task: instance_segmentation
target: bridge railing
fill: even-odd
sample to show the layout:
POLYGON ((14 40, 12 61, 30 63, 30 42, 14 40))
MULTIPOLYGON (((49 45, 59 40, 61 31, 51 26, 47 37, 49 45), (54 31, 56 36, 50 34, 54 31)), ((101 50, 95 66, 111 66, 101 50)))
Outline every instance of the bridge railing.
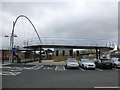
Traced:
POLYGON ((56 38, 46 37, 42 37, 41 39, 42 43, 39 43, 41 42, 37 39, 36 38, 24 41, 24 46, 28 46, 41 45, 57 45, 72 46, 92 46, 103 47, 107 47, 114 48, 114 46, 113 42, 106 40, 100 40, 94 39, 96 40, 90 39, 77 39, 63 38, 56 38))

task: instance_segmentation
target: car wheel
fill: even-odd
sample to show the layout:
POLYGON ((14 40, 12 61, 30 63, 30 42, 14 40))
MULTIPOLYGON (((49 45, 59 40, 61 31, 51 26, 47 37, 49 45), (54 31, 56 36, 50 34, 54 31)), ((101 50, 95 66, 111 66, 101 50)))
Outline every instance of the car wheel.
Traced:
POLYGON ((114 64, 114 68, 117 68, 117 66, 118 65, 114 64))
POLYGON ((100 65, 100 68, 103 69, 103 67, 104 66, 100 65))
POLYGON ((110 69, 114 68, 112 67, 111 65, 110 69))
POLYGON ((66 65, 67 70, 68 68, 68 66, 66 65))

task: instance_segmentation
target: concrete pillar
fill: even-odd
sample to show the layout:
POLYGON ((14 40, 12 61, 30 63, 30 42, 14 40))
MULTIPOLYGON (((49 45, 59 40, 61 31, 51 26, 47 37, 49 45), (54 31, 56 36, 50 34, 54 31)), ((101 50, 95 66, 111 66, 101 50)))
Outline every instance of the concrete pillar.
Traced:
POLYGON ((60 51, 56 50, 56 56, 59 56, 59 52, 60 51))
POLYGON ((33 61, 37 60, 36 59, 36 50, 34 48, 34 60, 33 61))
POLYGON ((4 64, 4 51, 2 51, 2 64, 4 64))
POLYGON ((41 58, 42 60, 42 56, 41 51, 42 47, 40 45, 39 52, 40 50, 39 55, 39 63, 43 62, 42 61, 41 58))
POLYGON ((79 51, 77 49, 76 54, 78 57, 79 55, 79 51))
POLYGON ((99 48, 99 60, 100 58, 101 54, 100 56, 101 50, 99 48))
POLYGON ((63 56, 65 56, 65 50, 63 50, 62 53, 63 56))
POLYGON ((96 59, 98 59, 98 48, 96 48, 96 59))

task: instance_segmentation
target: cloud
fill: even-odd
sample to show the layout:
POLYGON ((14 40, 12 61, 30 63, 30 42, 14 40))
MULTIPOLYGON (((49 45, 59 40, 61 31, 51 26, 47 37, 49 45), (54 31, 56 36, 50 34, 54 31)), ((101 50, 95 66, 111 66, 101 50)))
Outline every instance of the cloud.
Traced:
MULTIPOLYGON (((82 39, 82 38, 97 39, 103 39, 112 40, 116 43, 117 43, 118 27, 117 23, 118 17, 117 8, 117 2, 85 2, 79 1, 81 2, 40 2, 34 3, 28 2, 20 3, 10 2, 12 3, 5 2, 7 3, 2 3, 3 11, 2 9, 3 17, 3 34, 9 34, 11 30, 12 26, 12 23, 18 15, 23 14, 30 18, 33 23, 38 31, 41 37, 62 37, 82 39)), ((26 38, 24 37, 31 38, 36 37, 35 34, 32 29, 31 25, 26 20, 22 19, 21 19, 16 26, 16 34, 18 34, 18 36, 22 36, 19 38, 22 40, 26 38), (29 31, 29 35, 28 33, 29 31)))

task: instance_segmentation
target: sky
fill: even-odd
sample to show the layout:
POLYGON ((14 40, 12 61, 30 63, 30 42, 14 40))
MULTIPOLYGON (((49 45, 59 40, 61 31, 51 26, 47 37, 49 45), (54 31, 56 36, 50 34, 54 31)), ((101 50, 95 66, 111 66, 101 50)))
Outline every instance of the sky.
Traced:
MULTIPOLYGON (((3 37, 6 35, 10 35, 11 33, 13 22, 19 15, 24 15, 28 17, 32 22, 36 28, 41 38, 42 37, 63 37, 71 39, 88 39, 95 40, 93 39, 104 40, 108 40, 113 41, 116 45, 118 42, 118 2, 112 2, 112 0, 104 2, 102 1, 104 0, 99 0, 101 2, 98 2, 98 0, 75 0, 76 1, 63 0, 58 2, 49 0, 51 1, 44 2, 44 0, 40 2, 4 2, 0 3, 0 6, 2 6, 0 17, 1 19, 2 17, 2 22, 0 22, 1 28, 2 28, 0 32, 1 33, 0 38, 2 40, 2 44, 0 44, 1 47, 9 47, 9 38, 3 37)), ((36 34, 28 21, 24 18, 20 18, 17 23, 15 29, 15 34, 19 37, 15 38, 15 44, 16 44, 20 45, 24 40, 33 38, 37 38, 36 34)))

